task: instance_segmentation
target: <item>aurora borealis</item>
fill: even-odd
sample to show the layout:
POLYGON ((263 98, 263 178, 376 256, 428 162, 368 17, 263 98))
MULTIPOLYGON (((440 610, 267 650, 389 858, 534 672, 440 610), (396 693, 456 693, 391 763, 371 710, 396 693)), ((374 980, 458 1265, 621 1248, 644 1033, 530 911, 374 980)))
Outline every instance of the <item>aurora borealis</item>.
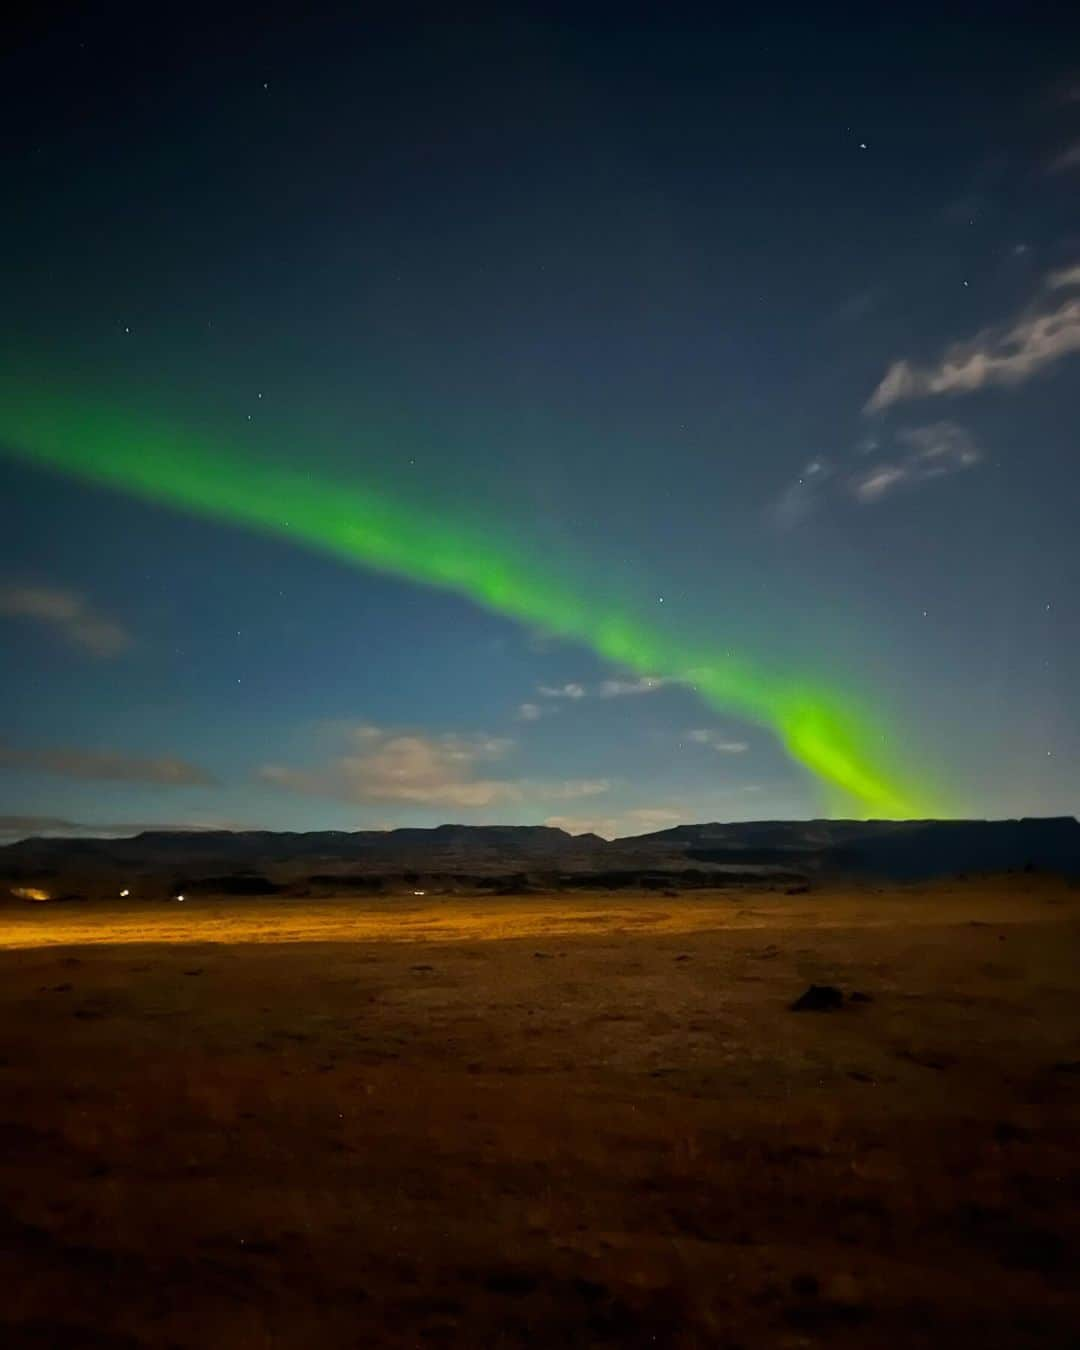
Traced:
POLYGON ((1079 761, 1075 424, 1080 272, 1074 239, 1076 104, 1055 43, 1036 32, 938 30, 925 51, 900 24, 888 41, 841 25, 830 37, 697 15, 659 25, 627 16, 621 26, 531 13, 475 24, 311 15, 297 21, 34 20, 12 41, 9 206, 0 229, 7 309, 0 351, 0 630, 3 643, 0 808, 11 835, 50 822, 352 828, 467 822, 551 824, 614 836, 703 819, 1071 814, 1079 761), (1023 42, 1024 88, 992 91, 978 75, 1023 42))
POLYGON ((239 457, 226 447, 197 444, 168 426, 132 424, 121 415, 85 406, 68 409, 61 398, 44 396, 24 414, 17 411, 17 393, 9 391, 0 435, 13 452, 35 462, 218 520, 274 532, 356 562, 460 593, 497 613, 588 645, 601 657, 640 674, 673 677, 692 684, 717 710, 750 718, 776 733, 794 759, 813 772, 841 803, 861 814, 888 817, 933 814, 928 801, 905 789, 877 764, 884 735, 871 742, 870 718, 858 719, 851 709, 854 697, 762 669, 746 657, 681 648, 609 598, 592 598, 587 577, 573 590, 555 583, 510 550, 509 545, 370 492, 239 457))

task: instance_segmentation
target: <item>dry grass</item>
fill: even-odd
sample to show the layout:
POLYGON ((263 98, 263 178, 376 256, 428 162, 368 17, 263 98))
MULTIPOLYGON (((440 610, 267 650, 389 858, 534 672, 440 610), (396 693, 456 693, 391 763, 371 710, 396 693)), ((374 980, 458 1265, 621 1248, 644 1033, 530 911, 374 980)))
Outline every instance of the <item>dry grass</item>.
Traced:
POLYGON ((0 1245, 13 1272, 0 1316, 4 1346, 294 1347, 537 1346, 1075 1346, 1080 1310, 1072 1285, 1080 1233, 1076 1138, 1080 1137, 1080 991, 1076 988, 1080 891, 1020 877, 1007 882, 878 893, 385 899, 317 903, 209 900, 159 907, 41 906, 3 910, 0 1045, 0 1245), (787 1005, 811 980, 869 993, 873 1001, 823 1015, 789 1013, 787 1005))

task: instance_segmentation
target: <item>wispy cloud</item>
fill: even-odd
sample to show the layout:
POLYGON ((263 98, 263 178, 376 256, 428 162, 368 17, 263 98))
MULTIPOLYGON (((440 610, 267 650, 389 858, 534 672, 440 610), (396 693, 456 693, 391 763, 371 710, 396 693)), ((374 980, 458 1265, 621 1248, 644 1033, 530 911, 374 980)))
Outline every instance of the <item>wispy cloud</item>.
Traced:
POLYGON ((539 720, 542 717, 544 709, 539 705, 531 702, 523 702, 518 707, 516 714, 516 720, 524 722, 530 722, 539 720))
POLYGON ((819 455, 808 462, 773 504, 771 510, 774 523, 783 529, 793 528, 807 519, 816 509, 837 473, 833 462, 819 455))
POLYGON ((1080 288, 1080 264, 1076 264, 1051 272, 1046 279, 1046 286, 1051 290, 1080 288))
POLYGON ((944 421, 896 432, 896 440, 905 451, 900 458, 890 463, 878 463, 848 478, 847 487, 861 503, 874 503, 898 488, 909 487, 971 468, 982 459, 981 453, 967 430, 953 422, 944 421))
POLYGON ((549 827, 560 828, 573 835, 595 834, 608 839, 650 832, 671 827, 685 819, 685 813, 674 807, 645 807, 631 809, 616 815, 604 816, 577 816, 555 815, 548 817, 543 823, 549 827))
POLYGON ((0 616, 33 620, 50 627, 65 640, 96 657, 104 658, 115 657, 131 644, 131 636, 119 623, 100 614, 83 595, 75 591, 42 585, 0 584, 0 616))
POLYGON ((737 754, 746 752, 749 748, 748 742, 734 739, 714 729, 704 728, 691 730, 686 733, 686 738, 693 743, 707 747, 720 753, 737 754))
POLYGON ((564 699, 575 701, 590 697, 611 698, 651 694, 667 686, 683 682, 675 678, 663 676, 645 676, 607 679, 592 687, 576 682, 569 683, 559 686, 539 686, 537 692, 546 699, 564 699))
POLYGON ((530 800, 569 800, 603 794, 611 786, 606 779, 576 779, 549 781, 493 776, 485 767, 504 758, 513 748, 512 740, 484 735, 428 734, 362 725, 346 730, 344 751, 326 764, 309 769, 269 763, 258 772, 263 782, 303 794, 330 797, 353 803, 401 803, 475 809, 530 800))
POLYGON ((1080 169, 1080 140, 1065 148, 1050 159, 1046 165, 1047 172, 1052 174, 1065 173, 1073 170, 1080 169))
POLYGON ((104 749, 56 748, 27 749, 0 744, 0 767, 86 780, 110 780, 154 784, 164 786, 202 786, 215 784, 215 778, 200 767, 182 759, 170 756, 143 758, 104 749))
POLYGON ((606 698, 643 695, 654 693, 667 686, 680 682, 670 677, 647 676, 636 679, 609 679, 602 682, 597 690, 599 697, 606 698))
POLYGON ((538 687, 538 693, 547 698, 577 700, 586 697, 586 689, 582 684, 570 682, 559 686, 550 686, 542 685, 538 687))
POLYGON ((34 836, 59 837, 126 838, 146 832, 177 833, 202 833, 221 830, 243 831, 258 828, 250 825, 232 822, 198 823, 123 822, 111 823, 74 821, 66 818, 43 815, 0 815, 0 843, 8 843, 34 836))
MULTIPOLYGON (((972 393, 989 386, 1017 386, 1080 348, 1080 298, 1067 298, 1054 309, 1030 312, 1009 326, 984 329, 968 340, 950 345, 938 363, 921 367, 904 358, 891 364, 863 410, 875 415, 905 400, 972 393)), ((1074 267, 1055 272, 1046 280, 1053 290, 1076 285, 1074 267)))
POLYGON ((847 499, 863 505, 873 505, 897 489, 918 487, 930 481, 974 467, 982 458, 982 453, 967 430, 953 421, 940 421, 931 424, 898 430, 885 440, 874 438, 860 442, 848 463, 820 458, 811 461, 771 508, 775 524, 790 529, 806 520, 830 499, 847 499))
POLYGON ((898 465, 889 464, 876 467, 868 472, 859 479, 854 488, 854 493, 859 500, 867 503, 876 501, 906 480, 906 471, 898 465))

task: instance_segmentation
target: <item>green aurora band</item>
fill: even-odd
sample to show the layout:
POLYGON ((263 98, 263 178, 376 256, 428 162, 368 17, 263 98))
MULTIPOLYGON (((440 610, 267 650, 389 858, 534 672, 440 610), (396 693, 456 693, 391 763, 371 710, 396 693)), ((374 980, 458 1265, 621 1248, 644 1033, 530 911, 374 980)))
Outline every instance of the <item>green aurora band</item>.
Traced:
POLYGON ((491 533, 374 490, 244 455, 229 446, 93 402, 72 401, 22 385, 4 390, 0 408, 0 449, 16 458, 201 516, 301 542, 354 563, 458 594, 496 613, 586 645, 602 658, 643 675, 664 674, 685 680, 709 705, 772 730, 792 758, 812 772, 825 789, 827 808, 835 814, 896 818, 944 814, 935 794, 915 792, 900 769, 880 763, 890 739, 851 695, 823 687, 818 680, 785 677, 748 660, 673 639, 620 604, 586 596, 584 589, 546 576, 491 533))

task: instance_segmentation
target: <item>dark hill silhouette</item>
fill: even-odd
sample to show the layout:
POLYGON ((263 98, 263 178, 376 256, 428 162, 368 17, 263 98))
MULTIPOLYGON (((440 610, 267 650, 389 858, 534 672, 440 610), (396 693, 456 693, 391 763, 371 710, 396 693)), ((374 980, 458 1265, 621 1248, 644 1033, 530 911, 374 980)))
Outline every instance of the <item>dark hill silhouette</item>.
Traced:
POLYGON ((327 885, 339 877, 431 875, 557 879, 589 878, 596 885, 606 876, 625 884, 646 876, 657 886, 665 875, 694 877, 697 885, 714 880, 841 876, 914 880, 959 873, 1036 869, 1080 876, 1080 826, 1073 817, 992 821, 768 821, 682 825, 650 834, 608 841, 591 834, 573 836, 560 829, 541 826, 476 826, 449 824, 430 829, 294 832, 248 831, 147 831, 129 838, 29 838, 0 849, 0 873, 10 878, 62 874, 168 873, 178 877, 272 872, 277 880, 315 875, 327 885))

